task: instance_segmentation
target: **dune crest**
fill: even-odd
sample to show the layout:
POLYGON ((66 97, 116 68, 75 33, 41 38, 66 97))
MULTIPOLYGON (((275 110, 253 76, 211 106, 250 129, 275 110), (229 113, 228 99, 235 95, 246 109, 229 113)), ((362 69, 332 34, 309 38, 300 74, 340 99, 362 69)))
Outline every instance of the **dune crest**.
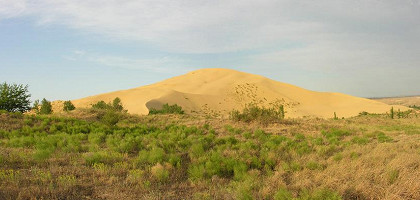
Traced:
MULTIPOLYGON (((284 83, 276 81, 257 75, 237 71, 229 69, 220 69, 212 68, 210 69, 202 69, 190 72, 186 74, 168 79, 154 84, 131 89, 112 92, 88 97, 72 101, 76 107, 90 107, 90 105, 102 100, 108 102, 117 97, 121 98, 124 106, 129 113, 138 114, 148 114, 149 108, 158 108, 163 104, 167 103, 180 105, 188 113, 195 113, 219 115, 227 115, 232 109, 241 109, 248 103, 256 103, 262 106, 270 106, 274 104, 281 104, 285 105, 286 117, 297 117, 310 116, 326 118, 330 118, 334 116, 335 111, 338 117, 347 117, 354 116, 363 111, 374 113, 384 113, 390 110, 391 106, 383 103, 363 98, 356 97, 338 93, 315 92, 284 83)), ((402 106, 394 106, 395 109, 407 110, 409 108, 402 106)))

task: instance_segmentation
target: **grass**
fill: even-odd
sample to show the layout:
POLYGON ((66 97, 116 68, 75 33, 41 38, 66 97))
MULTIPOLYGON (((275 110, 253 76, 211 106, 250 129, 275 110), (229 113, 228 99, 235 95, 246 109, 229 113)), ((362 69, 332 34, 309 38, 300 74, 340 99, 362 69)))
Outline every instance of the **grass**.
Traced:
POLYGON ((181 118, 171 115, 131 116, 125 113, 118 113, 120 121, 112 125, 102 121, 104 112, 87 110, 78 117, 68 117, 78 113, 73 111, 61 116, 56 115, 46 116, 20 115, 4 112, 0 115, 0 197, 7 199, 29 199, 34 197, 46 199, 84 199, 88 198, 99 199, 105 198, 128 199, 351 199, 382 199, 392 197, 406 199, 420 199, 420 173, 416 167, 420 165, 419 126, 419 118, 390 119, 379 115, 363 115, 342 120, 324 119, 299 119, 292 123, 247 124, 241 122, 185 115, 181 118))

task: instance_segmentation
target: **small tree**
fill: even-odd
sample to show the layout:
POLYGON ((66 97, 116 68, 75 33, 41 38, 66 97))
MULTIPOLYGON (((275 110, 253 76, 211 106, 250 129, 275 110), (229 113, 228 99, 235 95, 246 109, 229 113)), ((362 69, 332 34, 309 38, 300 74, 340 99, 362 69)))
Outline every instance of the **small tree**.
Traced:
POLYGON ((39 107, 40 105, 39 100, 35 100, 33 104, 32 109, 33 110, 37 113, 39 113, 39 107))
POLYGON ((113 101, 112 105, 114 109, 118 111, 122 111, 123 109, 122 102, 121 104, 121 99, 118 97, 116 97, 113 101))
POLYGON ((30 105, 30 101, 29 99, 31 95, 29 94, 28 89, 28 85, 7 84, 5 81, 3 84, 0 84, 0 110, 5 110, 11 112, 23 112, 27 111, 31 109, 30 105))
POLYGON ((394 119, 394 110, 392 106, 390 110, 390 115, 391 119, 394 119))
POLYGON ((63 110, 66 111, 70 111, 75 109, 75 107, 69 99, 67 102, 66 100, 63 104, 63 110))
POLYGON ((100 101, 98 102, 97 103, 92 105, 92 108, 97 109, 108 109, 109 107, 110 106, 103 101, 100 101))
POLYGON ((52 107, 51 102, 47 100, 44 98, 41 102, 41 107, 39 111, 39 114, 51 114, 52 112, 52 107))

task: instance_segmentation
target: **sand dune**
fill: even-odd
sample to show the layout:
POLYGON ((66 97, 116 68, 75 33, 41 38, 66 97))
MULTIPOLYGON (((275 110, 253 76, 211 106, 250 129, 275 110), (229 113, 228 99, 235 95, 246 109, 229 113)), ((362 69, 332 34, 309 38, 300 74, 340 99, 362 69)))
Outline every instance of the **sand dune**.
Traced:
MULTIPOLYGON (((121 98, 124 106, 129 113, 138 114, 147 114, 150 108, 160 108, 162 104, 168 103, 181 105, 187 113, 195 113, 221 115, 226 115, 233 109, 241 109, 248 103, 253 102, 263 106, 269 106, 283 103, 286 107, 286 117, 297 117, 310 116, 328 118, 332 118, 335 111, 338 117, 348 117, 358 115, 359 112, 365 111, 375 113, 383 113, 389 111, 391 106, 377 101, 336 93, 315 92, 284 83, 276 81, 260 76, 228 69, 201 69, 154 84, 131 89, 112 92, 84 98, 72 101, 76 107, 90 107, 91 104, 101 100, 108 102, 117 97, 121 98)), ((394 106, 394 108, 404 110, 409 108, 402 106, 394 106)))

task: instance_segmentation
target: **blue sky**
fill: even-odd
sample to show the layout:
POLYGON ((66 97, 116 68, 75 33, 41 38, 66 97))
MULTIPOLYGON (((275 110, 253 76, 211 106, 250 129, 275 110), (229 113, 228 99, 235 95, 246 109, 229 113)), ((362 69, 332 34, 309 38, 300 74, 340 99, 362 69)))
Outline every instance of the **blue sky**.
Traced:
POLYGON ((132 88, 156 82, 200 68, 229 68, 257 74, 312 90, 338 92, 364 97, 420 95, 420 1, 416 0, 312 1, 272 0, 250 1, 212 1, 128 0, 124 1, 74 0, 0 0, 0 82, 28 84, 33 99, 75 99, 110 91, 132 88))

